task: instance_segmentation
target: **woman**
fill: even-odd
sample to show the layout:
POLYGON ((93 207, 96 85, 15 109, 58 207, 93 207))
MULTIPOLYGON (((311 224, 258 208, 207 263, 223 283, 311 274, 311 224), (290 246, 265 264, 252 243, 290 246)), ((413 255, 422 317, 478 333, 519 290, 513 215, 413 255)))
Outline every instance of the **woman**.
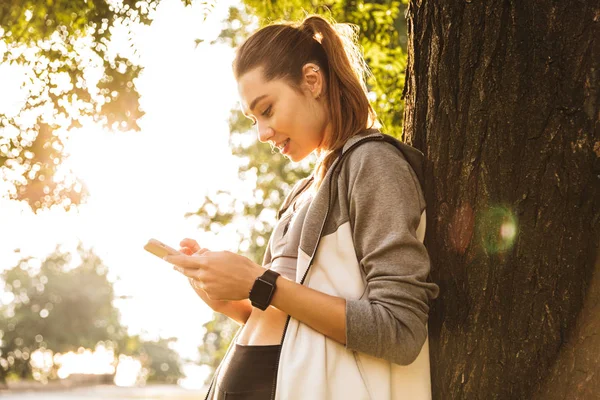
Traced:
POLYGON ((165 258, 189 278, 200 297, 213 309, 226 315, 242 325, 214 377, 207 399, 422 399, 431 397, 427 329, 429 302, 438 296, 438 286, 428 281, 430 262, 423 243, 425 224, 425 201, 421 186, 422 153, 373 128, 377 120, 367 98, 363 77, 366 68, 350 36, 339 33, 325 19, 312 15, 299 24, 273 24, 258 31, 239 47, 233 66, 245 114, 256 123, 260 142, 269 142, 296 163, 315 151, 320 158, 314 172, 294 186, 278 212, 278 222, 269 240, 262 266, 232 252, 213 252, 202 248, 191 238, 181 241, 183 255, 165 258))

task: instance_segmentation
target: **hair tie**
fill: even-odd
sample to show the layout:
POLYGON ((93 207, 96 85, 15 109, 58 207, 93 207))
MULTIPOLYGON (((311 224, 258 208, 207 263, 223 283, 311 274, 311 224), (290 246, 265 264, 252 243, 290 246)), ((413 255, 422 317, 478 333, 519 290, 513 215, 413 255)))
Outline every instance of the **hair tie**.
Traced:
POLYGON ((300 26, 300 30, 307 33, 311 38, 321 44, 323 36, 321 33, 316 31, 314 26, 306 22, 309 20, 305 20, 300 26))

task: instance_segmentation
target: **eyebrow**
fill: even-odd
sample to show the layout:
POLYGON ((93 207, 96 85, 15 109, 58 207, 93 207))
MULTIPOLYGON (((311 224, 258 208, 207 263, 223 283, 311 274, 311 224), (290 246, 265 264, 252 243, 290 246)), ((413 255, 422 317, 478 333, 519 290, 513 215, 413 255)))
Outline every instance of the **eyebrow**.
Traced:
MULTIPOLYGON (((254 99, 251 103, 249 109, 251 112, 255 108, 258 102, 264 98, 267 97, 267 94, 264 94, 254 99)), ((246 115, 246 112, 243 113, 246 115)))

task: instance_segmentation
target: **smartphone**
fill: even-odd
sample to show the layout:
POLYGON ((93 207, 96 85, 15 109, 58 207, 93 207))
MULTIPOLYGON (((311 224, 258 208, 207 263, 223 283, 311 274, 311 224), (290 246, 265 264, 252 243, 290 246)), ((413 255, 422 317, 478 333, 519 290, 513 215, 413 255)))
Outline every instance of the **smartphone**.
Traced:
POLYGON ((181 255, 184 254, 167 245, 155 239, 150 239, 144 247, 145 250, 153 254, 162 259, 164 257, 168 255, 181 255))

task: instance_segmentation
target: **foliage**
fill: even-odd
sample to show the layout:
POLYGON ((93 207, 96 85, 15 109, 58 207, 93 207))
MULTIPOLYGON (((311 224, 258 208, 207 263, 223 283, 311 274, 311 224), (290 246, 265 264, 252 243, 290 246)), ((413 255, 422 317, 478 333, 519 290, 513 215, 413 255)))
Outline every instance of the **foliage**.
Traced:
MULTIPOLYGON (((124 354, 139 358, 148 381, 154 382, 175 383, 182 375, 179 355, 169 347, 175 338, 146 341, 137 336, 129 336, 120 321, 119 312, 113 304, 115 297, 112 283, 107 276, 108 269, 94 252, 78 247, 77 257, 81 260, 75 268, 68 268, 73 256, 58 249, 41 262, 31 257, 22 258, 13 268, 5 270, 1 276, 4 283, 4 298, 13 299, 0 308, 0 383, 9 373, 24 379, 32 378, 31 354, 38 350, 48 350, 54 353, 76 352, 81 348, 94 349, 100 341, 106 348, 112 348, 116 354, 124 354)), ((54 365, 43 378, 55 378, 58 365, 54 365)))
POLYGON ((5 296, 14 299, 1 308, 0 331, 2 339, 1 345, 0 368, 3 374, 9 371, 15 371, 23 378, 31 377, 30 355, 37 349, 48 349, 58 353, 76 351, 79 347, 94 348, 99 341, 107 341, 120 342, 126 335, 125 328, 120 324, 118 311, 113 305, 114 293, 112 284, 107 277, 107 269, 98 256, 89 250, 85 250, 80 246, 77 253, 81 260, 77 268, 67 269, 72 255, 57 250, 51 254, 37 268, 35 259, 28 257, 20 260, 16 266, 3 272, 2 277, 5 284, 5 296))
POLYGON ((257 28, 257 18, 248 12, 247 8, 242 3, 241 8, 234 6, 229 8, 228 16, 224 22, 225 27, 221 31, 218 37, 210 44, 221 43, 229 44, 232 48, 236 48, 257 28))
MULTIPOLYGON (((85 199, 85 191, 76 179, 64 177, 59 168, 65 155, 60 130, 82 126, 83 122, 96 121, 113 130, 140 130, 136 122, 144 113, 139 107, 139 95, 134 84, 141 70, 133 44, 134 30, 137 25, 150 23, 152 11, 156 9, 161 0, 74 0, 70 1, 25 0, 0 3, 0 67, 10 67, 2 71, 17 70, 25 73, 26 78, 20 88, 26 95, 14 110, 0 110, 0 174, 10 185, 7 193, 0 193, 14 199, 27 201, 34 211, 58 205, 67 209, 73 204, 78 204, 85 199), (110 46, 113 33, 118 29, 126 32, 127 52, 116 53, 110 46)), ((215 5, 213 0, 200 2, 208 11, 215 5)), ((181 0, 188 6, 192 0, 181 0)))
POLYGON ((180 367, 181 363, 180 357, 178 353, 169 347, 170 343, 176 341, 176 338, 172 338, 164 339, 162 338, 157 341, 142 341, 139 349, 140 359, 144 370, 147 372, 146 382, 158 382, 170 384, 175 384, 179 378, 184 377, 180 367))

